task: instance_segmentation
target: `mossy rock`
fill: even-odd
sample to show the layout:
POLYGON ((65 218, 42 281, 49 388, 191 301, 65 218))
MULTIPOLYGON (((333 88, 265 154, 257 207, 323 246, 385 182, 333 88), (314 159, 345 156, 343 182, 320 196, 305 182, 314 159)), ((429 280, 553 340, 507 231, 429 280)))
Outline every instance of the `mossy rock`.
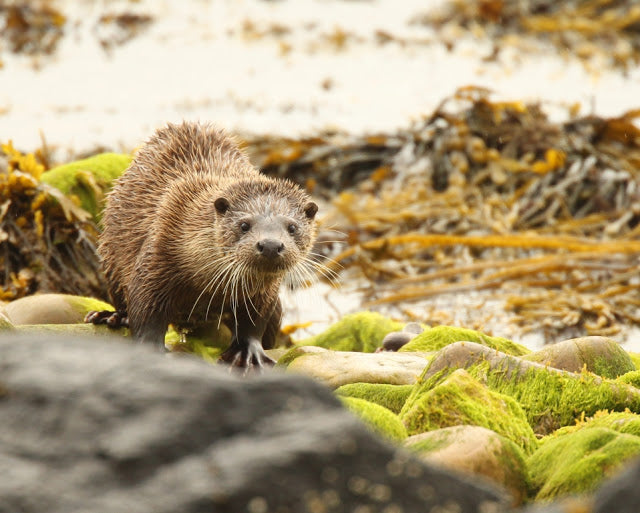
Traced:
POLYGON ((341 397, 351 397, 363 399, 373 403, 378 404, 390 410, 395 414, 399 414, 407 398, 413 389, 413 385, 398 385, 382 384, 360 383, 354 383, 341 386, 334 392, 341 397))
POLYGON ((23 325, 15 327, 16 331, 28 333, 34 332, 39 333, 50 333, 60 335, 66 334, 75 335, 109 337, 125 340, 129 339, 130 332, 128 328, 112 329, 105 325, 83 324, 45 324, 37 325, 33 324, 31 325, 23 325))
POLYGON ((512 506, 520 505, 529 495, 529 478, 524 454, 521 448, 512 441, 490 430, 480 426, 460 425, 411 436, 405 440, 404 446, 426 462, 475 476, 481 476, 505 488, 513 497, 512 506))
POLYGON ((407 432, 403 424, 395 413, 384 407, 359 398, 351 397, 341 397, 341 400, 345 407, 361 419, 375 431, 382 436, 397 442, 404 440, 407 436, 407 432))
POLYGON ((327 349, 321 347, 313 346, 295 346, 283 354, 277 361, 277 365, 281 367, 286 367, 297 358, 305 355, 319 353, 327 351, 327 349))
POLYGON ((408 433, 412 435, 442 428, 465 424, 485 427, 511 440, 529 454, 537 448, 537 440, 520 405, 511 397, 493 391, 475 379, 463 369, 458 369, 446 376, 437 375, 415 385, 400 414, 400 418, 407 428, 408 433))
POLYGON ((542 440, 546 441, 555 437, 562 436, 583 429, 588 429, 598 427, 602 427, 614 430, 621 433, 628 434, 640 437, 640 415, 628 411, 622 412, 617 412, 599 411, 592 417, 590 417, 583 421, 579 421, 576 425, 563 427, 557 430, 542 440))
POLYGON ((71 198, 76 197, 83 208, 91 214, 95 222, 98 223, 104 206, 104 197, 110 191, 113 181, 123 173, 132 161, 132 156, 127 154, 103 153, 89 158, 72 162, 58 166, 42 174, 41 181, 55 187, 71 198))
POLYGON ((0 331, 9 331, 15 329, 14 325, 10 322, 10 321, 4 314, 0 313, 0 331))
POLYGON ((598 336, 589 336, 567 340, 553 344, 533 353, 523 356, 525 360, 537 362, 548 366, 572 372, 578 372, 585 370, 606 378, 616 378, 621 375, 636 369, 634 364, 629 355, 617 342, 610 338, 598 336))
POLYGON ((595 489, 604 478, 612 474, 624 462, 635 456, 640 455, 640 437, 622 433, 603 427, 594 427, 590 429, 583 429, 544 441, 541 446, 528 460, 529 473, 536 500, 550 500, 564 495, 586 493, 595 489))
POLYGON ((632 352, 628 352, 628 354, 632 361, 634 365, 636 370, 640 370, 640 353, 632 352))
POLYGON ((360 312, 345 316, 339 321, 330 326, 326 331, 300 342, 296 345, 318 346, 338 351, 373 352, 380 346, 385 336, 390 332, 402 330, 403 324, 387 318, 376 312, 360 312))
POLYGON ((501 353, 475 343, 461 342, 449 345, 434 356, 420 379, 426 380, 435 375, 447 375, 457 368, 464 368, 473 376, 485 382, 490 389, 514 398, 523 408, 531 425, 536 433, 546 435, 563 426, 573 425, 576 419, 594 415, 598 410, 623 411, 627 408, 631 411, 640 413, 640 390, 629 385, 597 376, 591 373, 570 373, 501 353))
POLYGON ((447 326, 438 326, 426 330, 414 338, 400 349, 401 352, 412 351, 437 351, 455 342, 462 341, 467 341, 474 342, 511 355, 518 356, 527 354, 531 351, 526 347, 504 338, 490 336, 474 330, 447 326))
POLYGON ((86 315, 89 311, 114 310, 111 305, 95 298, 65 294, 46 293, 27 296, 11 302, 5 305, 0 312, 14 325, 45 324, 64 324, 83 323, 86 315))
POLYGON ((626 373, 620 376, 616 380, 617 382, 622 383, 628 384, 640 389, 640 370, 635 370, 626 373))

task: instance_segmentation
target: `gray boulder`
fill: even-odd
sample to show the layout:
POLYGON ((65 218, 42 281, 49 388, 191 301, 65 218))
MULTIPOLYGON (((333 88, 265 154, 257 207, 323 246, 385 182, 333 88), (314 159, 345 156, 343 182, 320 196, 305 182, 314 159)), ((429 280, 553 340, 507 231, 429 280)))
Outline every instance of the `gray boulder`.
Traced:
POLYGON ((145 512, 333 512, 352 511, 383 512, 415 511, 506 512, 505 499, 489 487, 427 465, 376 437, 359 421, 345 410, 327 389, 303 377, 270 372, 261 377, 242 379, 189 356, 167 357, 147 347, 91 338, 64 338, 43 334, 5 334, 0 340, 0 513, 145 512))

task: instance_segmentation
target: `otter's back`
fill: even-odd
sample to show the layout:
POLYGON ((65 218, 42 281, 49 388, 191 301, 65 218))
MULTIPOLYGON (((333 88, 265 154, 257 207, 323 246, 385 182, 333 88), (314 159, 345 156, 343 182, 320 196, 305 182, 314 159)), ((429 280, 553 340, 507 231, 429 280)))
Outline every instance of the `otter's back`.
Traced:
POLYGON ((131 165, 117 181, 108 197, 103 219, 103 230, 100 240, 99 251, 108 280, 111 284, 111 291, 116 308, 124 308, 124 290, 134 268, 137 256, 148 238, 153 236, 152 223, 158 216, 158 210, 162 197, 175 181, 194 176, 205 176, 221 186, 239 179, 246 179, 259 174, 233 140, 221 130, 212 126, 186 122, 179 125, 170 124, 155 133, 137 153, 131 165))

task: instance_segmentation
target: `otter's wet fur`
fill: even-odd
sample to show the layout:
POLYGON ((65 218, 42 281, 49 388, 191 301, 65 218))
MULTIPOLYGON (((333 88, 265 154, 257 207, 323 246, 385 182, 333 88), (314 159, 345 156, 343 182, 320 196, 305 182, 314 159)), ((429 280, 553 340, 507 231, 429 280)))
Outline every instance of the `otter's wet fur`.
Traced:
POLYGON ((260 173, 225 132, 210 125, 186 122, 161 128, 137 153, 129 168, 117 181, 107 199, 99 250, 113 302, 121 318, 127 317, 134 337, 163 346, 167 324, 183 325, 230 314, 233 341, 221 360, 243 367, 260 366, 268 359, 261 348, 271 348, 280 325, 281 309, 278 292, 285 274, 301 282, 309 277, 312 264, 309 253, 316 236, 316 205, 300 187, 287 180, 271 178, 260 173))

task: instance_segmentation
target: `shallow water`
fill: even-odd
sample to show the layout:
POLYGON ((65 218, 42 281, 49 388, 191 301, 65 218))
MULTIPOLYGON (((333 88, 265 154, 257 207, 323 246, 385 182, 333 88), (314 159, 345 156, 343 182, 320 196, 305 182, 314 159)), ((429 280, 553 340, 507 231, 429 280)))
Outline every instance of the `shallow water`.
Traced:
POLYGON ((529 101, 542 99, 561 113, 564 106, 578 102, 602 115, 616 115, 636 106, 640 70, 634 70, 626 77, 616 71, 588 72, 581 62, 560 57, 550 46, 545 53, 523 53, 518 47, 506 48, 495 63, 481 60, 491 53, 491 45, 460 36, 453 52, 448 52, 429 29, 408 22, 436 2, 379 0, 358 2, 307 0, 271 2, 255 0, 181 2, 177 0, 126 2, 61 1, 54 3, 69 19, 66 33, 53 57, 31 58, 3 53, 0 84, 0 139, 12 138, 17 147, 29 150, 41 145, 41 131, 50 145, 78 153, 98 147, 131 150, 163 123, 184 118, 210 120, 241 132, 290 135, 311 134, 323 129, 338 129, 356 133, 393 130, 427 114, 458 87, 472 84, 488 87, 506 99, 529 101), (117 33, 96 22, 101 15, 125 12, 151 14, 155 22, 127 43, 105 51, 99 40, 111 41, 117 33), (376 32, 393 37, 387 44, 377 43, 376 32))

